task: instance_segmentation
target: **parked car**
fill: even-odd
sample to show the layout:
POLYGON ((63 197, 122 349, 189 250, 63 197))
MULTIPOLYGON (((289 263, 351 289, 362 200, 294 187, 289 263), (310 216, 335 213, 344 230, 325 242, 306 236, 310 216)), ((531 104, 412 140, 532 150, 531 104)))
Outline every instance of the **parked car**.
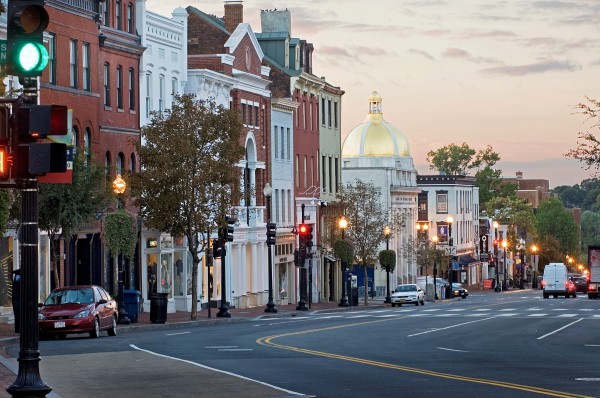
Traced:
POLYGON ((459 296, 465 299, 468 295, 469 294, 467 289, 463 287, 460 283, 452 283, 453 293, 455 297, 459 296))
POLYGON ((588 281, 586 277, 584 276, 574 276, 570 278, 571 280, 574 284, 577 292, 580 292, 587 293, 588 285, 588 281))
POLYGON ((52 291, 45 301, 39 305, 38 315, 40 336, 56 335, 60 338, 65 338, 67 334, 78 333, 89 333, 90 337, 98 338, 101 331, 106 330, 109 336, 116 336, 118 311, 116 302, 102 287, 91 285, 56 288, 52 291))
POLYGON ((421 287, 417 284, 403 284, 398 286, 397 286, 391 296, 391 301, 392 307, 399 306, 403 304, 414 304, 418 306, 420 304, 425 305, 424 292, 421 287))

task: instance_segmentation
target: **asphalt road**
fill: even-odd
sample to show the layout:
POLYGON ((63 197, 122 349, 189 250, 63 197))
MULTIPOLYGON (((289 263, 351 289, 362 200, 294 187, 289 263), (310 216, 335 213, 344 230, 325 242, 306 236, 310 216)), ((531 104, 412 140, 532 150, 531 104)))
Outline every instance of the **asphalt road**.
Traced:
MULTIPOLYGON (((268 397, 303 394, 321 397, 358 397, 393 396, 416 397, 600 397, 600 367, 596 364, 600 356, 600 300, 589 300, 583 295, 573 298, 542 299, 541 290, 478 295, 474 293, 465 300, 431 303, 424 305, 312 314, 290 318, 258 319, 241 323, 124 334, 111 338, 92 339, 73 336, 66 340, 40 341, 42 357, 40 371, 44 380, 65 398, 70 395, 64 393, 72 383, 84 384, 88 391, 132 398, 143 387, 153 386, 145 396, 215 396, 206 388, 230 388, 229 379, 221 381, 222 385, 206 382, 220 376, 214 369, 245 377, 259 388, 252 395, 268 397)), ((249 389, 235 393, 234 387, 225 396, 251 396, 249 389)))

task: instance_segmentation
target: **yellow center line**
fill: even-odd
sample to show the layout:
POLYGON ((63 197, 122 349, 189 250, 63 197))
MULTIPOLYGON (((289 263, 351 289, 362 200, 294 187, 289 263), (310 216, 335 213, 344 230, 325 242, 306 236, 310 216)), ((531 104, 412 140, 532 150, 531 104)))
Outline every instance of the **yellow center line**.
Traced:
POLYGON ((319 332, 384 322, 398 319, 389 319, 374 320, 343 325, 297 331, 259 338, 255 341, 261 345, 306 354, 368 365, 394 370, 419 374, 435 377, 467 382, 494 386, 508 389, 517 390, 561 398, 595 398, 590 396, 552 390, 539 387, 523 385, 514 383, 471 377, 439 372, 387 363, 366 359, 330 353, 286 345, 275 343, 274 340, 279 338, 319 332))

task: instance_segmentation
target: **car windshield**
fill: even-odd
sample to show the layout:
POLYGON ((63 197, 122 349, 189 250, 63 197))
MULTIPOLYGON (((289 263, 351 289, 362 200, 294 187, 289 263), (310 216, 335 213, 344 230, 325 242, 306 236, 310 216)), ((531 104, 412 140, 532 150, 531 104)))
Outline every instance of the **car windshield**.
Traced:
POLYGON ((81 289, 74 289, 58 290, 54 291, 49 295, 44 304, 47 305, 74 304, 89 304, 94 303, 94 297, 93 292, 91 288, 83 288, 81 289))
POLYGON ((399 285, 395 290, 395 292, 404 292, 417 291, 417 289, 416 285, 399 285))

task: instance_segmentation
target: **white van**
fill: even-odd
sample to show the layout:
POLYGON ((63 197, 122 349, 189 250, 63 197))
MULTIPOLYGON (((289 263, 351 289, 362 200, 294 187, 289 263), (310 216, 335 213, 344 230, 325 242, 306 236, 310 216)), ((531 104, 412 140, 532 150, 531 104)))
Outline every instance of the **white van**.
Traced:
POLYGON ((543 282, 543 298, 546 299, 552 294, 555 298, 559 295, 564 295, 566 299, 572 294, 574 298, 576 294, 567 288, 568 274, 567 269, 564 263, 550 263, 544 267, 543 282))

